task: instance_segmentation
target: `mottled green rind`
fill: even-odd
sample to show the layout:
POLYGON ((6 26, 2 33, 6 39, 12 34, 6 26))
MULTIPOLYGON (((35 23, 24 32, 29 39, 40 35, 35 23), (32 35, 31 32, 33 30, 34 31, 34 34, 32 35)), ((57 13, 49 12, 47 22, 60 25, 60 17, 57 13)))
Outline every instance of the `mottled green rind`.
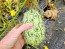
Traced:
POLYGON ((28 30, 23 33, 24 35, 24 36, 26 43, 32 45, 33 47, 37 47, 44 39, 45 41, 45 29, 46 31, 45 25, 42 19, 42 17, 39 13, 39 12, 33 9, 30 9, 30 10, 24 13, 23 21, 21 22, 26 23, 32 22, 33 23, 33 27, 32 28, 28 30))

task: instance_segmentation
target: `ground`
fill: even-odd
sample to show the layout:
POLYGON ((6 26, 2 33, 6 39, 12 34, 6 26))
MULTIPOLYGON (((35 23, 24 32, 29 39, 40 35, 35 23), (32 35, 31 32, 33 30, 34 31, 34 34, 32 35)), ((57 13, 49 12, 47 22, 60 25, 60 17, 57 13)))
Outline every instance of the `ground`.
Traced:
MULTIPOLYGON (((47 42, 46 42, 46 45, 48 45, 49 49, 65 49, 64 41, 65 42, 65 6, 63 0, 57 0, 56 7, 58 8, 59 11, 58 18, 54 22, 53 20, 45 19, 45 25, 46 25, 47 31, 46 31, 46 38, 48 38, 46 39, 47 42)), ((41 0, 41 4, 40 5, 42 5, 39 7, 44 8, 45 7, 45 0, 41 0), (43 4, 43 5, 42 4, 43 4)), ((39 48, 42 49, 42 48, 39 48)), ((41 46, 40 46, 41 47, 41 46)))

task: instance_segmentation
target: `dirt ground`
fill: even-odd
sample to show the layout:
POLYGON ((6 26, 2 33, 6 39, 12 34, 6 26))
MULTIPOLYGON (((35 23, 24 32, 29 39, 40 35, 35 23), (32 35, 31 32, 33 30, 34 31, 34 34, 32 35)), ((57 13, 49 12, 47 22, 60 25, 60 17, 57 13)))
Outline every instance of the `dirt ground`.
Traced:
MULTIPOLYGON (((64 45, 65 39, 65 6, 63 0, 57 0, 56 7, 57 7, 59 11, 58 18, 57 17, 56 21, 48 20, 50 19, 45 19, 45 24, 47 29, 46 34, 46 39, 47 37, 46 41, 46 45, 50 48, 48 49, 65 49, 65 43, 64 45)), ((46 1, 45 3, 46 0, 41 0, 40 5, 40 7, 44 9, 45 5, 46 1)), ((41 47, 40 45, 40 48, 41 49, 44 49, 42 48, 41 47)))

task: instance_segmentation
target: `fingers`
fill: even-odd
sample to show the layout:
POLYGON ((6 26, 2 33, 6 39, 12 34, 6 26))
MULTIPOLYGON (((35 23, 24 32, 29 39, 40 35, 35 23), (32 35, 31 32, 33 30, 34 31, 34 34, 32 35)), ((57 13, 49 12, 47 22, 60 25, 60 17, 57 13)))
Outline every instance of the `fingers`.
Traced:
POLYGON ((15 43, 17 40, 20 34, 24 31, 32 27, 32 23, 29 23, 25 24, 21 25, 21 24, 14 27, 4 38, 0 41, 0 45, 5 46, 3 47, 7 47, 7 49, 11 48, 15 43))
POLYGON ((14 47, 14 48, 11 49, 22 49, 22 47, 23 47, 25 43, 24 39, 20 36, 17 41, 14 47))
POLYGON ((24 24, 17 29, 17 31, 21 33, 22 32, 26 30, 31 28, 33 25, 32 23, 26 23, 28 24, 24 24))
POLYGON ((16 38, 24 31, 32 27, 32 23, 28 23, 26 24, 20 25, 22 24, 20 24, 16 26, 9 32, 8 36, 12 37, 11 36, 13 37, 14 35, 16 38))

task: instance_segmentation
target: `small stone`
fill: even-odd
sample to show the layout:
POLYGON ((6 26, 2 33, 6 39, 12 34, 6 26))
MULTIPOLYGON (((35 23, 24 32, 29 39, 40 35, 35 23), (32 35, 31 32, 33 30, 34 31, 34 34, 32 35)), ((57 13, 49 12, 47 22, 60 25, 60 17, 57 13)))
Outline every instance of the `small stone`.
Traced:
POLYGON ((59 21, 57 22, 60 24, 63 22, 59 21))
POLYGON ((64 40, 64 44, 65 46, 65 42, 64 40))
POLYGON ((60 29, 55 29, 57 31, 60 29))
POLYGON ((65 10, 65 7, 62 7, 63 10, 65 10))
POLYGON ((8 20, 11 20, 12 18, 12 16, 8 16, 8 20))
POLYGON ((65 27, 64 30, 65 32, 65 27))
POLYGON ((60 11, 62 8, 59 8, 60 11))
POLYGON ((51 42, 48 41, 47 43, 49 44, 51 42))

